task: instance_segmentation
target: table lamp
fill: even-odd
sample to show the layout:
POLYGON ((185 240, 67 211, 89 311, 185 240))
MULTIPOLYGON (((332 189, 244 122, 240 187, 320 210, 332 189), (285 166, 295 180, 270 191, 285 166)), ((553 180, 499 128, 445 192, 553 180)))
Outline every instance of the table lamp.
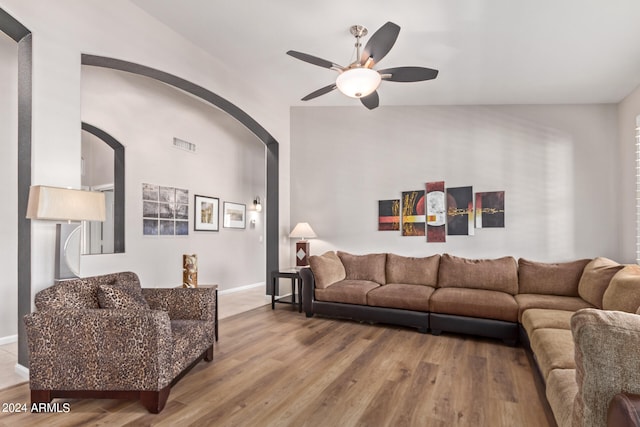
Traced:
POLYGON ((30 219, 55 221, 59 222, 56 227, 55 272, 55 279, 65 279, 75 277, 79 274, 80 242, 78 233, 81 228, 79 224, 72 224, 72 222, 87 221, 105 221, 106 217, 105 198, 105 193, 36 185, 30 187, 26 217, 30 219))
POLYGON ((309 224, 305 222, 301 222, 296 225, 289 235, 290 238, 301 238, 296 244, 296 267, 303 267, 309 265, 308 260, 310 243, 304 238, 313 238, 317 236, 309 224))

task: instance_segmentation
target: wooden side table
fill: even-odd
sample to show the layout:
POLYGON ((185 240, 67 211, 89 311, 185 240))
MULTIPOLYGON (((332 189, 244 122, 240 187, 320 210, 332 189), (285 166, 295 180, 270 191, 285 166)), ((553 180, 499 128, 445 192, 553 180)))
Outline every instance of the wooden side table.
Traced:
MULTIPOLYGON (((213 284, 209 285, 205 284, 203 285, 198 285, 197 288, 214 288, 215 292, 214 311, 214 331, 215 341, 218 342, 218 327, 219 323, 218 318, 218 284, 213 284)), ((187 289, 196 289, 194 288, 184 288, 187 289)), ((178 286, 179 288, 183 288, 183 286, 178 286)))
POLYGON ((298 305, 298 311, 302 313, 302 281, 299 272, 301 268, 292 268, 272 271, 271 276, 271 280, 273 285, 271 298, 272 309, 275 309, 275 304, 276 302, 288 304, 292 304, 294 310, 296 305, 298 305), (279 283, 279 278, 286 278, 291 279, 291 287, 292 291, 290 300, 286 297, 278 297, 279 283), (296 302, 296 288, 297 286, 298 300, 296 302))

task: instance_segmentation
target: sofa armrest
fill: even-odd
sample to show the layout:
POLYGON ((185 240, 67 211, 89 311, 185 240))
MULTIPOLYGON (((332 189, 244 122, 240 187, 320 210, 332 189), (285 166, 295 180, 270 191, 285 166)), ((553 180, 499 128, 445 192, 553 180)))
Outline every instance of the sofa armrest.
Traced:
POLYGON ((302 298, 303 308, 307 316, 308 317, 312 316, 313 312, 312 305, 315 297, 314 293, 315 287, 315 279, 311 268, 304 268, 300 270, 300 275, 302 282, 302 298))
POLYGON ((215 288, 142 288, 142 293, 149 305, 151 309, 167 311, 171 320, 193 320, 214 321, 215 297, 215 288))
POLYGON ((573 426, 583 426, 606 425, 608 407, 613 397, 620 392, 640 394, 640 331, 640 315, 631 314, 622 312, 593 309, 581 309, 570 319, 575 346, 576 378, 578 391, 574 405, 573 426))
POLYGON ((170 321, 166 312, 150 310, 82 309, 52 309, 29 314, 24 317, 30 354, 30 386, 32 390, 160 390, 172 381, 172 342, 170 321))

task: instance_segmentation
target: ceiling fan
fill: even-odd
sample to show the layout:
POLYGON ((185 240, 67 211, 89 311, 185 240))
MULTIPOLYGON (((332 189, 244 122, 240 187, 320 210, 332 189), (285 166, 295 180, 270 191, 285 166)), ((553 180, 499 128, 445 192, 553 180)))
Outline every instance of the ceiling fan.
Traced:
POLYGON ((356 61, 345 67, 311 55, 291 50, 285 53, 293 57, 312 64, 337 71, 339 74, 334 83, 319 89, 302 98, 304 102, 338 89, 347 96, 360 99, 363 105, 369 109, 373 109, 379 106, 379 98, 377 89, 382 80, 398 82, 414 82, 435 79, 438 74, 438 70, 415 66, 399 67, 377 70, 372 69, 392 48, 399 34, 400 26, 391 22, 387 22, 374 33, 370 38, 361 54, 360 49, 361 45, 360 38, 368 34, 368 30, 363 26, 355 25, 350 28, 350 32, 356 39, 356 61))

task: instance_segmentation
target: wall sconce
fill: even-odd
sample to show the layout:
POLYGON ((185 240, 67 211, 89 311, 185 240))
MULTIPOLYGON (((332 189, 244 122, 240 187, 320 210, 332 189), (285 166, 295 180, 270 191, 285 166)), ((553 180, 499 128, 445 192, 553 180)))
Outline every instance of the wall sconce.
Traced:
POLYGON ((261 212, 262 210, 262 206, 261 201, 259 196, 256 196, 254 200, 253 201, 254 208, 256 212, 261 212))

